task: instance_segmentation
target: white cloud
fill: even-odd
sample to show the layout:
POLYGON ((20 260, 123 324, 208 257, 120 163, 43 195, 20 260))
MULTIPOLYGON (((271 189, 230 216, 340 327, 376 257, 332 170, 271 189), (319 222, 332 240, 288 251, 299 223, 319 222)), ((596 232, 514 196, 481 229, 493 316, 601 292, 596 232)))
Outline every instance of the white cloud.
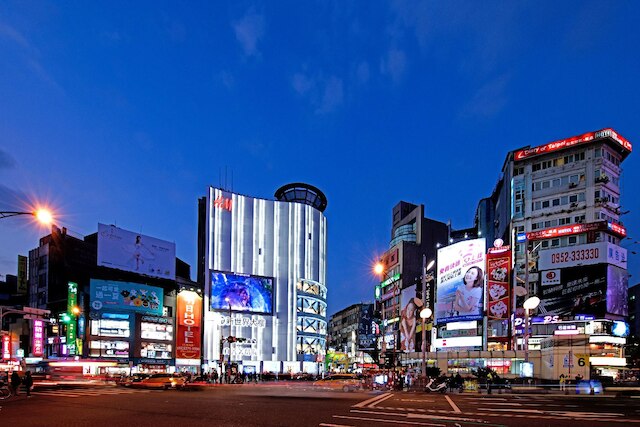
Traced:
POLYGON ((465 106, 461 112, 462 116, 467 117, 489 118, 499 113, 504 108, 508 101, 508 97, 506 93, 507 88, 510 78, 508 75, 503 75, 486 83, 477 91, 465 106))
POLYGON ((264 17, 256 13, 251 9, 243 18, 238 21, 236 21, 232 24, 236 38, 241 45, 246 56, 254 56, 258 55, 258 44, 264 35, 265 26, 264 17))
POLYGON ((316 112, 324 114, 325 113, 329 113, 333 111, 343 103, 344 94, 343 93, 343 80, 333 76, 325 83, 324 91, 320 105, 316 112))
POLYGON ((406 54, 401 50, 395 48, 391 48, 387 53, 386 57, 382 59, 381 68, 381 74, 390 76, 394 83, 399 83, 403 76, 407 65, 406 54))
POLYGON ((292 79, 292 85, 295 91, 301 96, 306 94, 315 87, 315 83, 312 79, 301 73, 295 73, 292 79))

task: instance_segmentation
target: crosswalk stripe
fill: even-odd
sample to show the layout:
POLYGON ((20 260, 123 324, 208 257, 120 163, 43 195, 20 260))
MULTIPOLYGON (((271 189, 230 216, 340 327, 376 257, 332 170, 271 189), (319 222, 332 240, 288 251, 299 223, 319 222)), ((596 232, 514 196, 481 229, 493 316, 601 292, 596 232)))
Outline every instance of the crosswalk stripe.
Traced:
POLYGON ((138 393, 150 393, 150 390, 84 390, 86 391, 79 390, 75 391, 69 390, 52 390, 50 391, 35 391, 31 393, 35 395, 52 396, 69 397, 73 398, 80 397, 91 397, 109 395, 131 394, 138 393))

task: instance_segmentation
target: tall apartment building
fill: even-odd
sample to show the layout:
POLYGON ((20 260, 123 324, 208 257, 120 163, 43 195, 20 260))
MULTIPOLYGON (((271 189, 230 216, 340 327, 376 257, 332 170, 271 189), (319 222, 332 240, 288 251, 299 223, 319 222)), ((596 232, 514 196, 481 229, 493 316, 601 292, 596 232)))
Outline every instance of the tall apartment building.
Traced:
MULTIPOLYGON (((384 351, 401 350, 399 331, 400 318, 402 309, 410 299, 422 296, 422 285, 421 281, 423 264, 423 256, 427 261, 436 260, 438 247, 447 245, 449 234, 449 228, 447 224, 424 217, 424 205, 416 205, 402 201, 393 208, 391 238, 388 251, 386 251, 381 260, 384 267, 384 273, 380 284, 376 286, 376 303, 382 319, 382 341, 379 348, 384 351), (403 297, 406 301, 402 302, 403 297)), ((432 279, 426 282, 426 302, 433 310, 435 283, 432 279)), ((421 337, 420 330, 416 330, 417 336, 421 337)), ((416 343, 417 347, 421 345, 420 341, 416 343)), ((414 349, 405 349, 409 351, 414 349)))
POLYGON ((608 128, 534 147, 524 147, 509 153, 503 166, 503 175, 490 198, 482 200, 477 213, 478 229, 512 245, 515 260, 513 282, 520 296, 515 300, 516 318, 515 327, 507 321, 488 323, 488 349, 499 350, 515 348, 522 344, 522 333, 523 301, 530 296, 540 296, 541 302, 532 321, 532 337, 529 348, 534 349, 546 345, 542 342, 558 335, 577 334, 571 344, 557 342, 552 345, 570 347, 581 343, 591 349, 592 369, 602 373, 612 366, 621 366, 621 339, 613 331, 619 331, 618 323, 627 315, 627 288, 628 280, 626 250, 619 245, 627 233, 621 218, 625 213, 621 191, 621 165, 632 149, 631 143, 612 129, 608 128))
POLYGON ((327 348, 331 351, 346 354, 348 360, 356 360, 360 361, 364 360, 364 355, 358 357, 362 352, 370 354, 375 352, 376 336, 373 315, 373 304, 369 303, 357 303, 337 312, 331 316, 328 323, 327 348))

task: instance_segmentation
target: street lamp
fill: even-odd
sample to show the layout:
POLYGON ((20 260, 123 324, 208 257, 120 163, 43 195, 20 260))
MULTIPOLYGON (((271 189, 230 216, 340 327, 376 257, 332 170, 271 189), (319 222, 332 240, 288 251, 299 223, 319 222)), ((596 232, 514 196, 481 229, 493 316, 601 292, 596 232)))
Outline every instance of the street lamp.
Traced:
MULTIPOLYGON (((229 350, 229 355, 228 360, 227 369, 230 369, 231 359, 231 343, 230 339, 231 335, 231 309, 230 298, 225 296, 225 300, 228 304, 229 310, 229 335, 228 333, 227 339, 229 350)), ((224 359, 223 357, 223 361, 224 363, 224 359)))
POLYGON ((540 298, 533 296, 524 301, 523 306, 525 310, 525 331, 524 336, 525 358, 525 362, 528 362, 528 353, 529 347, 528 349, 529 326, 529 311, 537 308, 540 303, 540 298))
POLYGON ((420 312, 420 316, 422 320, 421 337, 422 363, 421 377, 426 380, 426 340, 425 319, 430 318, 433 314, 431 309, 427 305, 426 296, 427 298, 427 291, 426 287, 427 283, 427 272, 433 268, 435 264, 435 260, 431 260, 427 265, 425 253, 423 254, 422 261, 422 265, 423 269, 422 274, 422 306, 423 308, 420 312))
POLYGON ((23 215, 27 215, 32 216, 39 222, 44 225, 50 225, 53 221, 53 215, 48 209, 40 208, 30 212, 10 211, 0 211, 0 219, 5 218, 23 215))
POLYGON ((426 379, 426 341, 425 320, 432 316, 432 309, 424 307, 420 312, 420 317, 422 320, 422 357, 421 376, 426 379))

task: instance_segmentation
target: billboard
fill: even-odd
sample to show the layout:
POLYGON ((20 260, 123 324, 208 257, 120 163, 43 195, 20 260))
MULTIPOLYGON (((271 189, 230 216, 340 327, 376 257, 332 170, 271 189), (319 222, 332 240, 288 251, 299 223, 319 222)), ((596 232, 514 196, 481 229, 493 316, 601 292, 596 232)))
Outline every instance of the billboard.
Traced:
POLYGON ((191 291, 182 291, 178 294, 177 301, 177 323, 176 346, 176 358, 185 359, 200 359, 201 351, 201 332, 202 310, 202 297, 195 292, 191 291))
POLYGON ((32 346, 32 350, 31 354, 35 357, 40 357, 44 355, 44 341, 45 337, 44 332, 44 322, 41 320, 33 320, 33 329, 32 346))
POLYGON ((400 331, 400 350, 406 352, 412 352, 416 351, 416 345, 415 341, 416 333, 417 320, 419 317, 419 308, 422 304, 422 301, 416 298, 416 285, 401 290, 401 296, 400 331))
POLYGON ((376 338, 373 316, 373 305, 369 304, 361 305, 360 318, 358 325, 358 350, 375 350, 376 338))
POLYGON ((17 293, 21 295, 26 295, 28 290, 27 279, 27 256, 18 255, 17 288, 17 293))
MULTIPOLYGON (((562 269, 559 279, 560 285, 541 286, 539 296, 541 300, 538 311, 544 315, 572 316, 578 314, 590 314, 603 317, 607 310, 607 265, 600 264, 562 269)), ((546 277, 548 272, 542 272, 541 276, 546 277)))
POLYGON ((628 280, 629 276, 627 270, 613 265, 608 265, 607 270, 607 284, 608 282, 606 298, 607 311, 608 313, 623 316, 628 316, 628 280))
POLYGON ((273 278, 249 275, 244 275, 215 271, 211 271, 210 302, 210 310, 228 310, 231 306, 231 310, 243 312, 247 312, 259 314, 272 314, 273 310, 273 297, 274 293, 273 284, 273 278))
POLYGON ((574 267, 578 265, 587 265, 607 263, 623 268, 627 268, 627 250, 617 245, 606 242, 598 242, 589 244, 551 249, 539 251, 538 266, 538 270, 547 270, 570 267, 574 267))
POLYGON ((163 290, 162 288, 135 283, 103 280, 90 279, 90 299, 92 309, 97 311, 104 310, 123 310, 155 315, 162 316, 163 312, 163 290))
POLYGON ((175 244, 170 242, 135 233, 110 225, 98 224, 98 236, 97 265, 136 273, 161 278, 175 280, 175 244))
POLYGON ((438 324, 459 321, 483 319, 484 283, 486 256, 485 238, 467 240, 442 248, 438 250, 438 262, 435 317, 438 324))
POLYGON ((486 291, 487 311, 487 315, 489 319, 500 320, 509 319, 511 310, 510 286, 511 268, 511 251, 509 246, 503 246, 499 248, 490 248, 487 257, 487 287, 486 291))

